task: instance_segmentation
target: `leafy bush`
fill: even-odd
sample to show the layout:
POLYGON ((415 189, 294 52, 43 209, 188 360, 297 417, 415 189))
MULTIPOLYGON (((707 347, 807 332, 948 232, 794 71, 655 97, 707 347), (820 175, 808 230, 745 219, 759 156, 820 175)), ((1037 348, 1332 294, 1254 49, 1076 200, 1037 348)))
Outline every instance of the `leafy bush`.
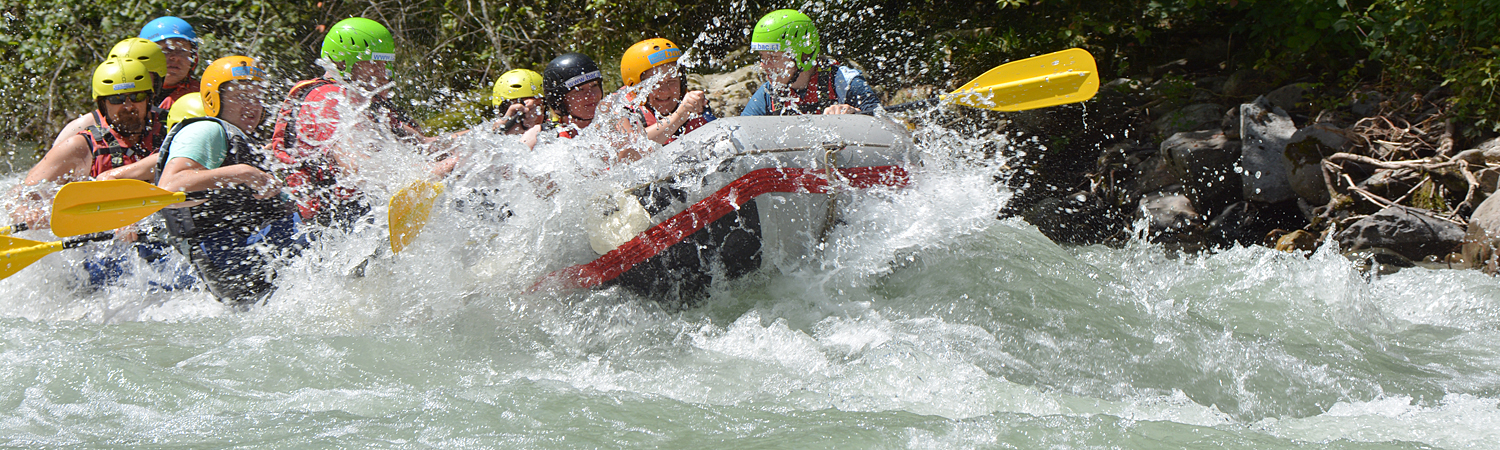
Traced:
POLYGON ((628 44, 649 37, 664 36, 689 49, 683 62, 696 72, 730 71, 754 60, 747 48, 749 30, 760 16, 778 7, 803 10, 819 24, 828 53, 862 66, 871 83, 893 88, 925 83, 953 87, 1002 62, 1078 46, 1094 52, 1104 76, 1153 76, 1156 66, 1191 55, 1196 70, 1233 70, 1254 65, 1276 80, 1303 79, 1351 88, 1362 83, 1420 92, 1443 85, 1456 94, 1455 120, 1497 129, 1494 106, 1500 39, 1493 24, 1500 23, 1500 2, 1489 0, 1116 0, 1001 0, 974 2, 943 0, 855 0, 699 2, 680 0, 534 0, 529 2, 406 0, 332 0, 323 2, 104 0, 89 2, 18 0, 0 8, 0 94, 0 140, 48 140, 65 121, 92 108, 86 85, 92 69, 115 41, 134 35, 145 21, 160 15, 177 15, 196 25, 204 39, 201 63, 235 52, 261 58, 284 84, 319 74, 313 63, 326 26, 346 17, 365 16, 385 23, 396 36, 398 55, 394 73, 404 94, 397 97, 418 117, 447 128, 489 113, 483 105, 489 82, 511 68, 541 69, 554 55, 573 50, 588 54, 606 71, 610 86, 618 86, 617 58, 628 44))

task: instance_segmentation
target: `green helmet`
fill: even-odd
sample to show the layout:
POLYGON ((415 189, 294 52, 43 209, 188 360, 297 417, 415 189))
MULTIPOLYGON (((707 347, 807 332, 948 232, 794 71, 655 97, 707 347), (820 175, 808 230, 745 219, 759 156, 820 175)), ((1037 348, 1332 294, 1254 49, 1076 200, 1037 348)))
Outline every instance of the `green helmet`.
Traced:
POLYGON ((751 42, 751 51, 776 51, 792 53, 799 69, 805 71, 812 70, 816 58, 820 53, 819 35, 816 27, 808 16, 796 10, 783 9, 774 11, 764 16, 754 27, 751 42))
POLYGON ((345 71, 357 61, 385 61, 389 69, 389 62, 394 61, 394 43, 392 35, 387 28, 375 21, 359 17, 352 17, 334 24, 325 37, 321 51, 321 56, 332 61, 344 63, 345 71))

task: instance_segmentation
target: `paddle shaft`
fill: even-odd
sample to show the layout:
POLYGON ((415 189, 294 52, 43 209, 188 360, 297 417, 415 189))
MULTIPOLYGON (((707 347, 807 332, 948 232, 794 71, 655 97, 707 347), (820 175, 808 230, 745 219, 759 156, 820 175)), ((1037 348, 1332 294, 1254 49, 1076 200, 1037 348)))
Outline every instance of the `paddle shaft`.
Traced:
POLYGON ((7 235, 22 232, 28 230, 29 226, 25 223, 18 223, 4 227, 0 227, 0 235, 7 235))
MULTIPOLYGON (((915 109, 931 107, 939 104, 942 100, 939 98, 928 99, 915 101, 884 107, 884 111, 889 113, 900 112, 915 109)), ((861 111, 857 114, 873 115, 876 110, 882 108, 878 106, 861 111)))

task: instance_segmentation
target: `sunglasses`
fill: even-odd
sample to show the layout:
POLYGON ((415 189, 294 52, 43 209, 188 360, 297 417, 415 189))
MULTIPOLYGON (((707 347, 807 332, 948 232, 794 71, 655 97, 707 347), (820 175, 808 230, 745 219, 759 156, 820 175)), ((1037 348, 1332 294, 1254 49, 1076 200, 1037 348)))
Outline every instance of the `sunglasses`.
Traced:
POLYGON ((138 103, 146 101, 151 98, 151 93, 146 91, 112 95, 104 97, 104 100, 110 104, 119 105, 124 104, 127 100, 134 103, 138 103))

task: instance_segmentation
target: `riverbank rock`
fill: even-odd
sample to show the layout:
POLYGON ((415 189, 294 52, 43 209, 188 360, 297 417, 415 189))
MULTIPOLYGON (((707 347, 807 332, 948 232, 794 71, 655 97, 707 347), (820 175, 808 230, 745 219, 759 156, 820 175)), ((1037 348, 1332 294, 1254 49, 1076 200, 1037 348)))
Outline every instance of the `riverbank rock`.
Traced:
POLYGON ((1266 203, 1276 203, 1293 198, 1296 194, 1291 188, 1287 176, 1290 164, 1284 155, 1285 146, 1297 130, 1294 123, 1284 110, 1269 104, 1264 96, 1255 101, 1240 106, 1242 144, 1239 165, 1241 169, 1243 195, 1245 199, 1266 203))
POLYGON ((1313 86, 1309 83, 1296 83, 1276 89, 1264 95, 1267 102, 1275 107, 1288 111, 1298 110, 1313 86))
POLYGON ((1061 198, 1045 198, 1037 202, 1025 211, 1022 216, 1025 221, 1037 227, 1040 232, 1055 242, 1084 245, 1105 242, 1125 229, 1130 216, 1114 205, 1098 197, 1086 192, 1080 192, 1061 198))
POLYGON ((1177 133, 1191 131, 1203 130, 1216 127, 1221 120, 1224 108, 1217 104, 1207 103, 1191 104, 1179 110, 1168 113, 1152 124, 1158 130, 1158 134, 1164 136, 1171 136, 1177 133))
POLYGON ((1344 149, 1348 141, 1343 135, 1342 131, 1331 125, 1319 123, 1299 130, 1289 138, 1283 153, 1288 163, 1287 172, 1288 185, 1295 194, 1312 205, 1325 205, 1331 200, 1323 174, 1323 159, 1344 149))
POLYGON ((1430 255, 1445 256, 1465 242, 1465 230, 1457 224, 1429 216, 1413 208, 1395 206, 1386 208, 1377 213, 1356 221, 1348 229, 1340 231, 1335 237, 1343 250, 1354 251, 1373 248, 1388 249, 1410 260, 1421 260, 1430 255))
POLYGON ((1495 274, 1500 271, 1500 257, 1497 257, 1496 250, 1500 245, 1500 196, 1492 195, 1477 207, 1469 219, 1461 251, 1464 260, 1474 267, 1478 267, 1491 274, 1495 274))
POLYGON ((1193 203, 1187 196, 1177 192, 1158 192, 1143 196, 1140 201, 1139 212, 1146 219, 1149 239, 1155 242, 1189 245, 1195 250, 1202 247, 1203 242, 1202 233, 1205 224, 1202 215, 1194 208, 1193 203))
POLYGON ((749 65, 728 73, 697 75, 689 75, 689 81, 695 81, 704 90, 709 103, 709 107, 720 117, 730 117, 739 115, 751 96, 759 86, 759 71, 756 65, 749 65))
POLYGON ((1182 184, 1184 194, 1202 209, 1212 211, 1239 200, 1241 185, 1240 174, 1233 169, 1240 158, 1240 142, 1231 140, 1223 133, 1215 131, 1195 131, 1175 134, 1161 143, 1160 155, 1164 155, 1169 167, 1182 184))

